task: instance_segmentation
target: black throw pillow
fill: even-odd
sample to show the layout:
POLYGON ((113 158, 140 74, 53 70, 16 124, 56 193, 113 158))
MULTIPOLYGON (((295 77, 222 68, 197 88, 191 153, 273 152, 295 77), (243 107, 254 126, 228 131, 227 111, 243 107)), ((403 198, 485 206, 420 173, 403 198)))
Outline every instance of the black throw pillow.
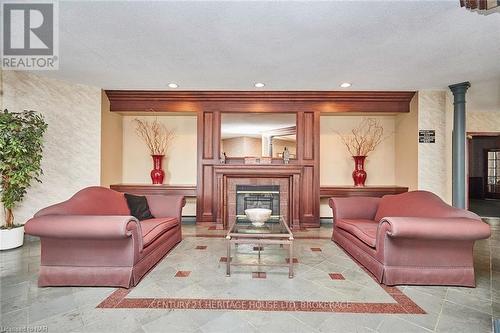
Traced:
POLYGON ((132 216, 136 217, 139 221, 155 218, 151 213, 147 200, 145 196, 139 196, 125 193, 125 197, 132 216))

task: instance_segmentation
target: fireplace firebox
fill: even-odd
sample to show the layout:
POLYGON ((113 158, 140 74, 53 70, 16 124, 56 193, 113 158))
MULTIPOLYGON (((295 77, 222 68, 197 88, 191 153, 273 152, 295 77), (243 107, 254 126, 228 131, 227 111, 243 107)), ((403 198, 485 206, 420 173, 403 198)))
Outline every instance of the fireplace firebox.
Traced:
POLYGON ((245 214, 245 209, 256 208, 262 208, 269 209, 272 211, 271 218, 277 218, 280 214, 280 185, 236 185, 236 221, 239 223, 244 223, 249 222, 245 214))

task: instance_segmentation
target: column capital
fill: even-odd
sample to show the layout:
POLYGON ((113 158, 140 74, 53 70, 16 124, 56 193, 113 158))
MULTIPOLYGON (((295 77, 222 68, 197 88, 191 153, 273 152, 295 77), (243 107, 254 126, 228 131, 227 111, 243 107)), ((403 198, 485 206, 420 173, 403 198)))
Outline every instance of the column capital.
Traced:
POLYGON ((449 87, 453 94, 465 94, 467 90, 471 85, 470 82, 466 81, 466 82, 459 83, 451 85, 449 87))

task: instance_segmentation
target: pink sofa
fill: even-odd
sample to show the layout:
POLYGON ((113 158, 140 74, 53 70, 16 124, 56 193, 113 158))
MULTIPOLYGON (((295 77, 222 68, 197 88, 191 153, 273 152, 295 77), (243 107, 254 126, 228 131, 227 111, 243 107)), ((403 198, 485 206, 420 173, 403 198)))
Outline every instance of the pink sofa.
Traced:
POLYGON ((479 218, 476 214, 449 206, 434 194, 424 191, 414 191, 396 195, 387 195, 382 198, 359 197, 347 198, 331 198, 329 203, 333 211, 334 226, 332 239, 373 274, 379 282, 388 285, 408 284, 425 285, 451 285, 475 287, 473 259, 473 248, 475 240, 484 239, 490 237, 490 227, 479 218))
POLYGON ((25 224, 26 234, 39 236, 41 240, 41 264, 38 286, 104 286, 129 287, 137 285, 141 278, 177 244, 181 241, 181 210, 185 203, 184 196, 164 196, 158 195, 146 196, 152 214, 156 218, 140 221, 131 216, 124 194, 102 187, 90 187, 82 190, 66 201, 41 210, 25 224))

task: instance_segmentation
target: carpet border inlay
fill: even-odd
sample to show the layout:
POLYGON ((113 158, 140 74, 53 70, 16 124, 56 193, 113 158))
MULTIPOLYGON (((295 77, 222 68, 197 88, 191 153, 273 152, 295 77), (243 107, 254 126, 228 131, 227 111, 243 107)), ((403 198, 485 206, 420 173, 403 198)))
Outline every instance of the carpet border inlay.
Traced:
MULTIPOLYGON (((387 314, 426 314, 426 312, 405 294, 396 287, 388 286, 378 283, 374 276, 358 262, 348 254, 351 259, 358 265, 390 296, 394 299, 395 303, 383 303, 328 301, 269 300, 218 299, 207 298, 203 299, 175 298, 126 298, 132 289, 119 288, 100 303, 97 307, 102 309, 121 308, 132 308, 137 309, 141 308, 162 309, 194 310, 198 309, 209 310, 265 311, 274 312, 278 311, 291 312, 323 312, 346 313, 387 314)), ((206 236, 193 235, 188 237, 206 237, 206 236)), ((207 237, 224 237, 225 236, 211 235, 207 237)), ((317 239, 321 237, 307 237, 308 238, 317 239)))
POLYGON ((207 299, 171 298, 125 298, 131 290, 119 288, 96 307, 98 308, 136 308, 191 310, 201 309, 206 310, 228 310, 251 311, 267 311, 274 312, 278 311, 295 312, 325 312, 348 313, 385 314, 423 314, 427 313, 397 288, 380 285, 395 301, 395 303, 379 303, 328 301, 299 301, 277 300, 256 300, 234 299, 207 299))

